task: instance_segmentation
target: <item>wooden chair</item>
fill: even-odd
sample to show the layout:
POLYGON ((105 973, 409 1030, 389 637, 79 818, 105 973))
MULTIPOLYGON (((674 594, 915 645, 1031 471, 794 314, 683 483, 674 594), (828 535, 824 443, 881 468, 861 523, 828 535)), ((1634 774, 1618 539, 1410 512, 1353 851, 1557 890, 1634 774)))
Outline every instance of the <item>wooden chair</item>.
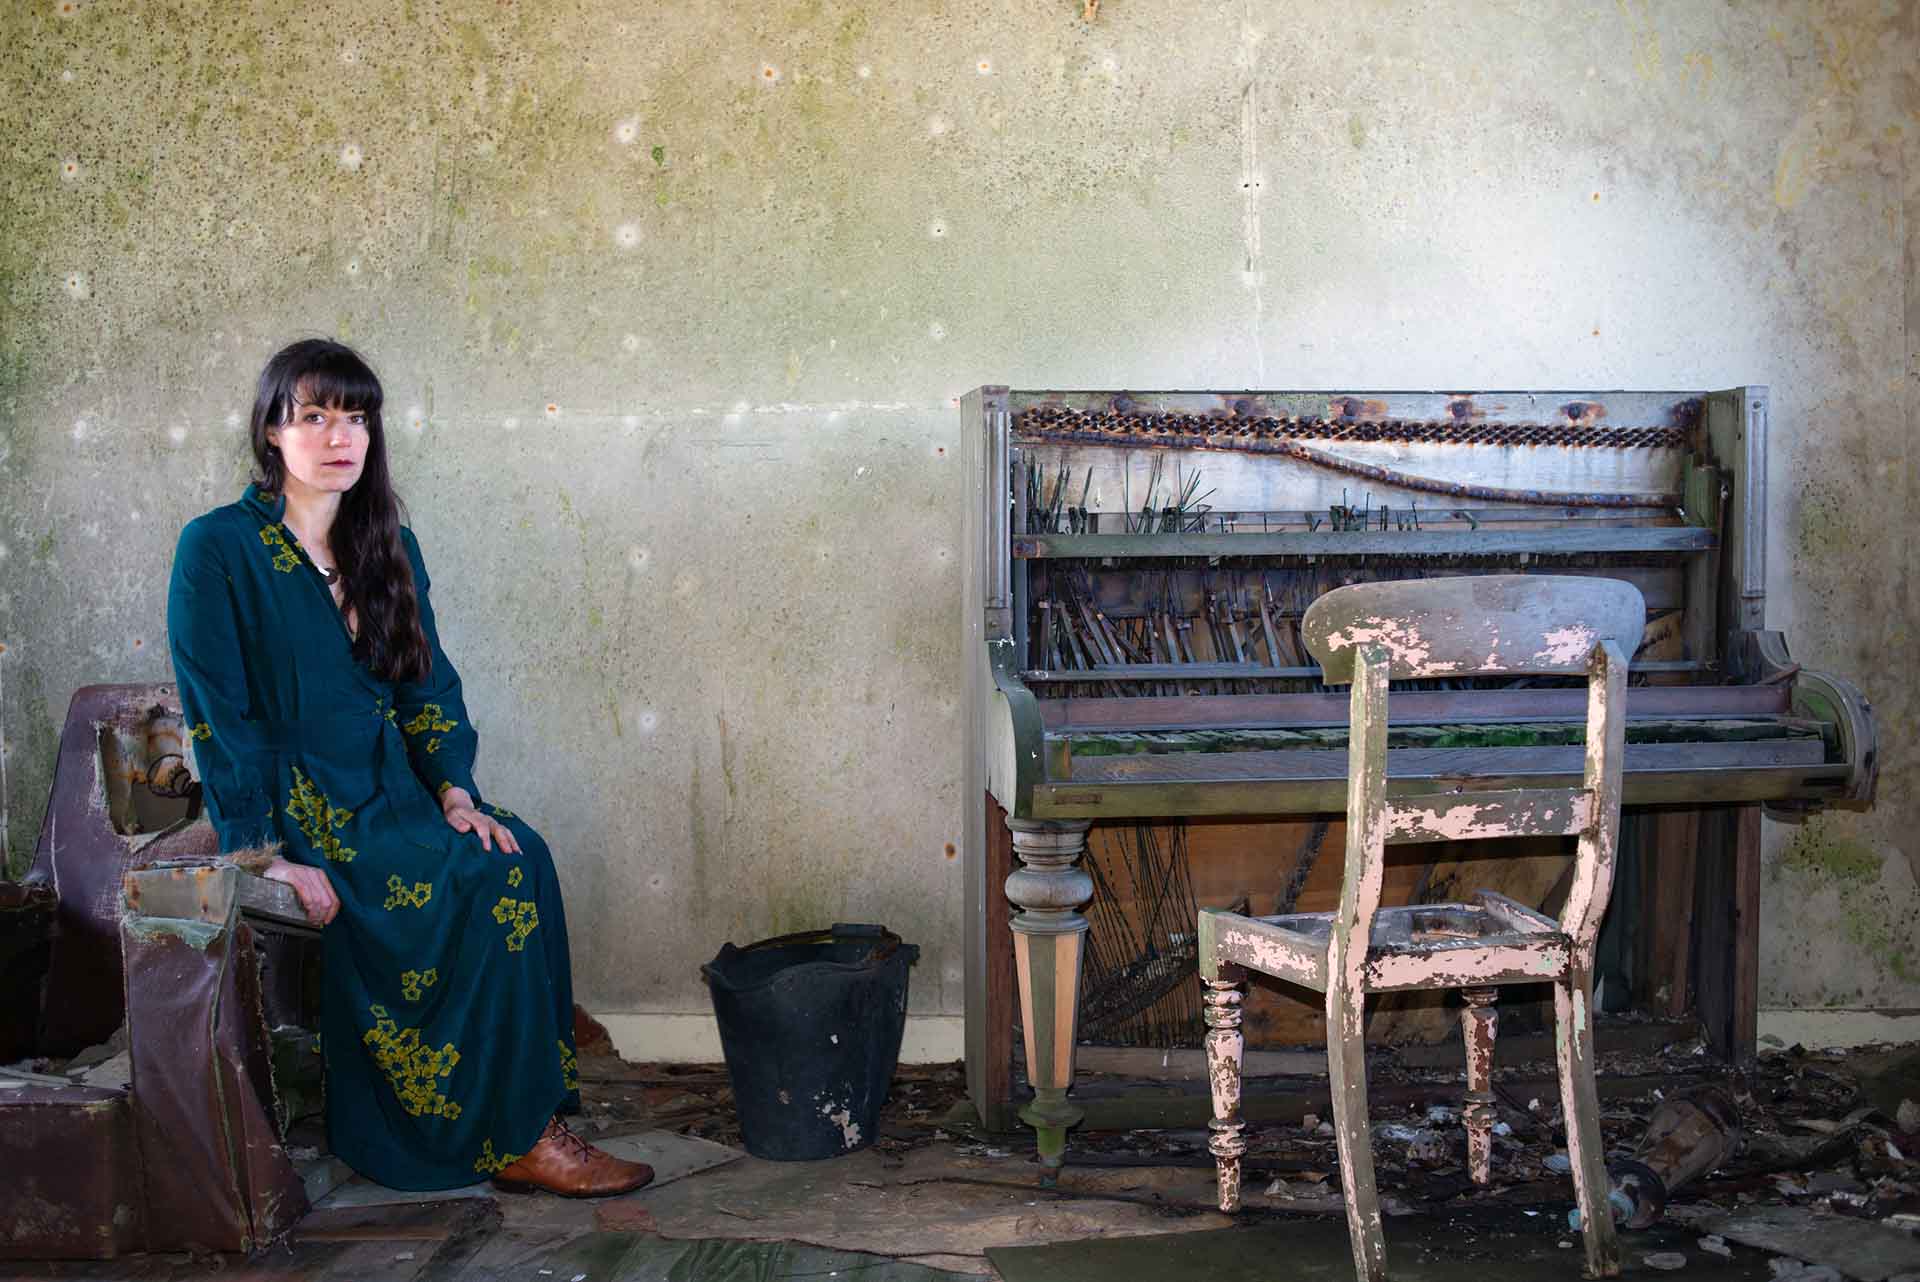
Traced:
POLYGON ((1621 1263, 1611 1214, 1592 1058, 1592 961, 1613 878, 1620 808, 1628 656, 1638 644, 1645 618, 1642 595, 1629 583, 1592 577, 1492 576, 1382 582, 1336 589, 1317 600, 1304 617, 1303 635, 1330 683, 1352 682, 1345 874, 1337 912, 1260 917, 1204 909, 1199 916, 1199 961, 1206 988, 1207 1047, 1215 1117, 1210 1126, 1223 1212, 1238 1209, 1244 1137, 1239 1105, 1243 1040, 1240 1028, 1245 972, 1251 970, 1324 992, 1333 1117, 1356 1274, 1364 1282, 1386 1278, 1385 1251, 1370 1143, 1363 1036, 1364 1001, 1368 993, 1455 988, 1463 990, 1468 1093, 1465 1114, 1472 1178, 1488 1181, 1493 1117, 1490 1076, 1498 985, 1546 982, 1554 984, 1558 1073, 1589 1276, 1616 1276, 1621 1263), (1588 693, 1583 785, 1533 789, 1512 778, 1492 782, 1495 789, 1388 798, 1388 681, 1477 675, 1587 675, 1588 693), (1563 915, 1558 922, 1500 895, 1480 890, 1469 903, 1379 908, 1385 844, 1543 835, 1578 835, 1575 870, 1563 915))

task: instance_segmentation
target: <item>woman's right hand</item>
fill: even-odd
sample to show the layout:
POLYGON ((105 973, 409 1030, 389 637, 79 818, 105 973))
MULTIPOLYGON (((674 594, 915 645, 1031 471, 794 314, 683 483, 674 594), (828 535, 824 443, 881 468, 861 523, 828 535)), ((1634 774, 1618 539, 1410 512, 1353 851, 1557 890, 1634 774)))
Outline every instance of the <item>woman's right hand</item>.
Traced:
POLYGON ((310 922, 317 926, 324 926, 336 916, 340 906, 326 873, 318 868, 291 862, 283 858, 275 858, 262 874, 266 878, 286 883, 292 887, 306 912, 310 922))

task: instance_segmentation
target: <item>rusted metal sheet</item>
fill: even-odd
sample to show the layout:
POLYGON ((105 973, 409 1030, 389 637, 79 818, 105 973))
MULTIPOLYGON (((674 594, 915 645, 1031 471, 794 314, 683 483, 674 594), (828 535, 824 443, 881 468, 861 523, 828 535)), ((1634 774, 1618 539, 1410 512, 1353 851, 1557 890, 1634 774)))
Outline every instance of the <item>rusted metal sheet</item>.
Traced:
POLYGON ((249 1251, 266 1246, 308 1210, 307 1196, 277 1133, 271 1072, 271 1044, 262 1010, 259 968, 252 931, 231 908, 224 923, 128 915, 122 923, 135 1133, 146 1180, 150 1248, 249 1251))
POLYGON ((0 1215, 0 1259, 104 1259, 146 1248, 148 1224, 127 1093, 119 1090, 31 1084, 0 1091, 0 1215))
POLYGON ((123 1020, 123 997, 119 920, 123 877, 130 868, 162 858, 211 857, 217 852, 217 837, 191 795, 168 796, 182 784, 179 697, 171 684, 87 686, 74 693, 63 729, 46 817, 27 881, 58 888, 58 911, 48 966, 38 1052, 66 1056, 107 1039, 123 1020))
POLYGON ((275 932, 319 936, 290 884, 271 880, 224 861, 212 864, 137 870, 128 874, 123 885, 128 912, 142 916, 189 919, 224 924, 235 912, 275 932))

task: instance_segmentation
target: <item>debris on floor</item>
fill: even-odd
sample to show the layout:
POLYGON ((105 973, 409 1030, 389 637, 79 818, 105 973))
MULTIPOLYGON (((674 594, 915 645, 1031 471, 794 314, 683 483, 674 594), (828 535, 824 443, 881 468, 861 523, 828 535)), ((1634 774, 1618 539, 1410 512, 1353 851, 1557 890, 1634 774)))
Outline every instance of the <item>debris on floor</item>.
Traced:
POLYGON ((1749 1206, 1703 1225, 1725 1239, 1774 1252, 1789 1259, 1829 1268, 1843 1277, 1865 1282, 1881 1282, 1902 1277, 1920 1279, 1920 1242, 1911 1233, 1808 1206, 1749 1206))
MULTIPOLYGON (((451 1277, 620 1281, 700 1275, 699 1268, 779 1268, 927 1282, 963 1275, 1129 1282, 1165 1253, 1183 1274, 1225 1242, 1215 1282, 1230 1282, 1236 1252, 1267 1268, 1279 1248, 1310 1278, 1323 1244, 1328 1278, 1350 1277, 1336 1146, 1324 1112, 1325 1080, 1304 1076, 1249 1077, 1248 1098, 1274 1110, 1249 1128, 1244 1211, 1234 1220, 1217 1213, 1204 1085, 1082 1073, 1087 1097, 1110 1104, 1144 1092, 1168 1124, 1075 1130, 1058 1189, 1039 1189, 1031 1132, 985 1133, 972 1115, 959 1065, 900 1067, 873 1147, 826 1162, 778 1163, 740 1157, 730 1089, 723 1066, 631 1063, 582 1043, 580 1132, 609 1148, 638 1143, 663 1177, 641 1193, 597 1203, 492 1196, 489 1186, 403 1205, 349 1206, 351 1182, 277 1250, 324 1253, 334 1274, 351 1240, 357 1277, 388 1280, 451 1277), (462 1240, 459 1273, 444 1268, 453 1238, 462 1240)), ((1650 1225, 1622 1236, 1628 1270, 1648 1277, 1671 1268, 1692 1281, 1920 1282, 1920 1054, 1909 1048, 1822 1054, 1783 1047, 1739 1073, 1686 1044, 1601 1058, 1602 1124, 1611 1159, 1635 1158, 1661 1178, 1670 1199, 1650 1225), (1697 1101, 1721 1094, 1738 1126, 1702 1125, 1697 1101), (1703 1154, 1716 1133, 1728 1142, 1680 1179, 1679 1157, 1703 1154)), ((1467 1177, 1458 1066, 1427 1049, 1369 1057, 1376 1166, 1396 1277, 1574 1277, 1579 1236, 1566 1223, 1572 1199, 1552 1063, 1511 1057, 1497 1066, 1493 1183, 1480 1188, 1467 1177)), ((103 1266, 51 1265, 37 1276, 183 1278, 208 1275, 183 1258, 153 1257, 103 1266)), ((65 1083, 112 1062, 110 1045, 83 1064, 37 1061, 18 1070, 65 1083)), ((296 1126, 302 1156, 324 1163, 323 1134, 311 1115, 296 1126)))

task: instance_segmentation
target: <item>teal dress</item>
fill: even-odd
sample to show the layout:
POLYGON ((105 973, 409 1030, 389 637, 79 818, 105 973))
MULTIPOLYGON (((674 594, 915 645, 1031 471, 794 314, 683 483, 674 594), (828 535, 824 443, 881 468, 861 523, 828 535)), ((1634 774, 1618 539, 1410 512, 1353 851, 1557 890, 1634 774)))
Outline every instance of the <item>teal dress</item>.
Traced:
POLYGON ((241 501, 202 515, 182 530, 173 567, 167 614, 173 663, 209 813, 225 852, 281 842, 284 858, 325 870, 342 907, 323 933, 324 994, 321 1025, 330 1147, 357 1171, 395 1189, 440 1189, 481 1181, 533 1147, 552 1113, 578 1109, 569 953, 560 893, 548 847, 532 828, 504 808, 482 805, 514 832, 522 852, 511 856, 447 825, 436 797, 456 785, 481 800, 472 775, 477 743, 457 676, 436 638, 425 565, 411 530, 401 530, 433 659, 431 673, 419 683, 389 683, 355 659, 345 622, 321 576, 282 520, 285 502, 250 487, 241 501))

